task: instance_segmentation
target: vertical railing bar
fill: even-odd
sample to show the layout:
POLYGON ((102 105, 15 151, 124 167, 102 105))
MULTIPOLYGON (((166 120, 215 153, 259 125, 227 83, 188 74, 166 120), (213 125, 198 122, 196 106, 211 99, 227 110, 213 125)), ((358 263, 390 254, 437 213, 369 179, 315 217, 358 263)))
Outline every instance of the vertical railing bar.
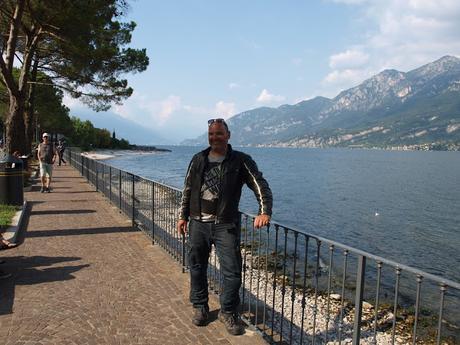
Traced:
POLYGON ((377 265, 377 273, 376 292, 375 303, 374 318, 373 339, 373 341, 374 345, 378 344, 377 343, 377 335, 378 315, 379 304, 380 288, 381 272, 382 266, 382 262, 378 260, 377 265))
POLYGON ((95 179, 96 191, 99 191, 99 185, 98 172, 99 168, 98 170, 98 165, 96 161, 95 166, 95 179))
POLYGON ((301 323, 300 344, 301 345, 303 344, 304 327, 305 313, 306 303, 307 279, 308 257, 309 236, 305 234, 305 250, 304 267, 303 278, 302 299, 302 308, 301 323))
POLYGON ((152 181, 152 244, 155 245, 155 220, 156 222, 155 215, 155 202, 156 198, 155 195, 156 193, 155 182, 152 181))
POLYGON ((168 253, 173 256, 171 247, 170 236, 170 231, 169 227, 170 223, 169 218, 170 207, 170 203, 169 192, 168 192, 165 187, 165 207, 166 205, 165 214, 165 242, 166 248, 168 253))
POLYGON ((283 264, 283 269, 282 284, 282 288, 281 292, 282 292, 281 314, 280 336, 280 343, 284 342, 283 341, 283 337, 284 315, 284 306, 285 302, 286 284, 286 277, 287 255, 287 239, 288 229, 284 227, 284 243, 283 264))
POLYGON ((315 267, 315 285, 314 298, 313 319, 312 340, 312 344, 316 344, 316 325, 318 309, 318 291, 319 265, 320 255, 321 241, 317 240, 316 264, 315 267))
POLYGON ((249 284, 248 306, 248 314, 251 320, 252 320, 251 312, 252 296, 253 295, 252 290, 253 280, 254 260, 254 254, 255 256, 254 245, 255 242, 254 237, 255 237, 254 230, 254 219, 251 219, 251 253, 250 257, 251 261, 250 265, 249 284))
POLYGON ((361 326, 362 316, 362 310, 364 290, 365 280, 366 257, 361 254, 358 258, 358 265, 356 281, 356 287, 355 308, 355 312, 353 332, 353 345, 359 345, 360 341, 361 326))
POLYGON ((399 289, 399 285, 401 272, 401 268, 397 267, 396 268, 396 279, 395 288, 394 307, 393 313, 392 332, 392 339, 391 343, 394 344, 395 342, 396 325, 397 313, 399 289))
POLYGON ((343 328, 344 307, 345 287, 347 270, 348 254, 349 254, 348 250, 344 250, 344 259, 343 274, 342 279, 341 300, 341 304, 340 315, 339 324, 338 341, 339 345, 341 344, 341 339, 343 328))
POLYGON ((112 203, 112 169, 110 165, 109 167, 109 196, 110 194, 109 198, 111 203, 112 203))
POLYGON ((121 197, 122 198, 121 194, 122 186, 122 182, 121 171, 119 168, 119 208, 122 212, 122 201, 121 197))
POLYGON ((213 245, 214 249, 213 251, 211 250, 212 255, 211 260, 213 263, 211 267, 212 273, 210 282, 211 284, 211 289, 213 289, 217 294, 219 291, 219 271, 221 271, 222 270, 217 268, 217 250, 215 245, 214 247, 213 245))
POLYGON ((134 231, 135 223, 136 225, 135 220, 135 179, 134 174, 131 174, 132 178, 132 226, 134 231))
POLYGON ((256 291, 256 295, 255 302, 256 300, 255 309, 255 326, 257 327, 258 323, 259 305, 259 288, 260 284, 261 256, 261 252, 260 252, 262 240, 261 233, 261 231, 258 231, 258 238, 257 259, 257 280, 256 291))
POLYGON ((187 268, 186 263, 186 238, 185 234, 183 234, 181 235, 182 247, 182 273, 186 273, 185 272, 187 268))
MULTIPOLYGON (((180 255, 181 251, 180 244, 180 239, 177 234, 175 227, 175 223, 173 221, 172 225, 173 237, 176 244, 176 250, 178 261, 180 260, 180 255)), ((177 213, 177 210, 180 203, 180 196, 178 192, 176 191, 174 194, 174 201, 173 212, 174 216, 173 218, 174 220, 178 218, 178 214, 174 211, 175 209, 177 213)))
POLYGON ((298 235, 299 234, 296 230, 294 233, 294 249, 293 260, 294 260, 292 276, 291 295, 291 314, 290 321, 289 340, 290 344, 292 344, 292 337, 294 321, 294 311, 295 303, 296 285, 296 281, 297 257, 298 235))
POLYGON ((328 274, 327 291, 327 302, 326 311, 327 309, 326 316, 326 322, 325 341, 327 344, 328 340, 329 332, 330 312, 330 303, 331 287, 332 277, 333 263, 334 245, 330 245, 329 248, 329 270, 328 274))
POLYGON ((265 253, 265 276, 264 293, 264 297, 263 318, 263 322, 262 320, 263 327, 262 331, 265 332, 266 328, 266 323, 267 303, 268 283, 268 262, 269 258, 270 238, 269 231, 270 227, 270 223, 269 223, 266 228, 266 237, 267 243, 265 253))
MULTIPOLYGON (((245 232, 244 235, 244 252, 242 270, 243 268, 242 293, 242 302, 241 304, 244 312, 245 312, 244 305, 246 292, 245 294, 246 286, 246 276, 247 266, 246 268, 247 262, 247 254, 248 248, 247 250, 248 238, 248 233, 247 224, 248 216, 244 215, 245 232)), ((240 216, 241 218, 241 213, 240 216)))
POLYGON ((440 300, 440 304, 439 315, 437 331, 436 344, 439 345, 441 344, 442 323, 443 312, 444 308, 444 298, 446 293, 447 287, 443 282, 440 286, 440 293, 441 295, 440 300))
POLYGON ((168 253, 167 236, 167 216, 166 193, 166 189, 167 188, 163 187, 163 193, 162 191, 163 201, 163 225, 163 247, 168 253))
POLYGON ((414 325, 413 336, 413 345, 417 344, 416 343, 417 331, 419 314, 420 304, 421 290, 421 286, 423 278, 423 276, 419 275, 417 275, 417 287, 416 296, 415 315, 414 325))
POLYGON ((274 267, 273 284, 272 305, 272 317, 271 322, 272 320, 271 327, 271 336, 273 337, 274 333, 274 329, 275 315, 274 316, 275 310, 276 290, 277 267, 278 263, 277 257, 278 259, 278 245, 279 229, 279 225, 275 223, 275 255, 274 253, 275 259, 274 267))

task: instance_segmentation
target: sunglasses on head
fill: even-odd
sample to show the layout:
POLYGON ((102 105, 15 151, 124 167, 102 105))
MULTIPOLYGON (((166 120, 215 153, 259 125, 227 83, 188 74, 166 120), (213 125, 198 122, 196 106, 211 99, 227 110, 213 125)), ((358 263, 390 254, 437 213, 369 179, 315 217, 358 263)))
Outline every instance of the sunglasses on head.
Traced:
POLYGON ((228 132, 228 126, 223 118, 217 118, 215 119, 209 119, 208 122, 208 126, 210 126, 214 123, 220 123, 224 125, 228 132))

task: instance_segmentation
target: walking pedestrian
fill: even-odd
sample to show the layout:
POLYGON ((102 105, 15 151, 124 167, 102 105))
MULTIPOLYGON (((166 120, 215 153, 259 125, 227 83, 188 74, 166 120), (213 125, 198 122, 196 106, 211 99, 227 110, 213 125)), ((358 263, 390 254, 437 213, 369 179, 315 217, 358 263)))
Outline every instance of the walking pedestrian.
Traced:
POLYGON ((227 123, 221 118, 208 120, 208 133, 209 147, 195 155, 190 162, 186 176, 177 228, 179 233, 184 235, 188 232, 190 244, 189 258, 191 279, 190 300, 194 309, 192 323, 198 326, 206 325, 209 317, 207 271, 209 255, 213 243, 216 249, 224 279, 223 290, 220 299, 221 308, 218 315, 219 320, 223 322, 228 332, 233 335, 239 335, 244 332, 239 313, 239 293, 242 277, 242 263, 240 247, 240 232, 238 207, 243 185, 247 184, 254 193, 259 204, 259 212, 254 222, 254 227, 259 228, 269 224, 272 208, 272 194, 268 184, 252 158, 243 152, 233 150, 229 143, 230 133, 227 123))
POLYGON ((58 159, 58 165, 61 166, 61 162, 65 164, 63 165, 66 165, 66 161, 64 159, 65 143, 63 139, 60 139, 58 143, 57 149, 59 161, 58 159))
POLYGON ((50 193, 51 191, 50 187, 52 175, 53 166, 55 162, 56 156, 56 150, 54 146, 50 141, 48 133, 42 134, 43 142, 39 144, 38 151, 38 159, 40 163, 41 189, 41 193, 46 192, 50 193))

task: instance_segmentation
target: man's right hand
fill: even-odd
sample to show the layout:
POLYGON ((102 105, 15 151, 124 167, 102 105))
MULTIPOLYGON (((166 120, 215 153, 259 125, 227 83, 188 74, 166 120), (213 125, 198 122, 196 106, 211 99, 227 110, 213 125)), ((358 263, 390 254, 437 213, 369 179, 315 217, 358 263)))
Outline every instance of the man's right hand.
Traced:
POLYGON ((182 219, 180 219, 177 223, 177 230, 179 234, 180 235, 185 235, 187 232, 187 221, 182 219))

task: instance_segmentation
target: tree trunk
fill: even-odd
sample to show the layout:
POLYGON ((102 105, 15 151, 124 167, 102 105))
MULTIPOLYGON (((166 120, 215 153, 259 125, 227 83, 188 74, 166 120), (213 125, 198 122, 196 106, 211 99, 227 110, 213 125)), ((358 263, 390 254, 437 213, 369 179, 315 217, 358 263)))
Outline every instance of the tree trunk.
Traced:
POLYGON ((30 148, 32 147, 32 144, 34 140, 35 126, 35 116, 33 111, 33 107, 28 107, 28 109, 24 112, 25 122, 24 120, 25 128, 25 147, 29 149, 29 151, 25 152, 24 153, 24 154, 28 154, 30 153, 30 148))
MULTIPOLYGON (((32 83, 28 88, 28 96, 26 101, 27 107, 25 110, 25 121, 26 147, 31 148, 34 140, 34 133, 36 130, 35 126, 36 126, 35 102, 36 84, 32 83)), ((32 67, 30 79, 33 82, 37 82, 38 65, 39 61, 38 54, 34 52, 34 57, 32 67)))
POLYGON ((25 96, 23 94, 18 98, 10 94, 9 100, 10 104, 9 111, 5 122, 6 136, 6 141, 5 145, 7 152, 11 154, 15 151, 19 151, 22 155, 30 152, 30 147, 28 148, 26 144, 25 135, 24 110, 24 99, 20 98, 25 96))

